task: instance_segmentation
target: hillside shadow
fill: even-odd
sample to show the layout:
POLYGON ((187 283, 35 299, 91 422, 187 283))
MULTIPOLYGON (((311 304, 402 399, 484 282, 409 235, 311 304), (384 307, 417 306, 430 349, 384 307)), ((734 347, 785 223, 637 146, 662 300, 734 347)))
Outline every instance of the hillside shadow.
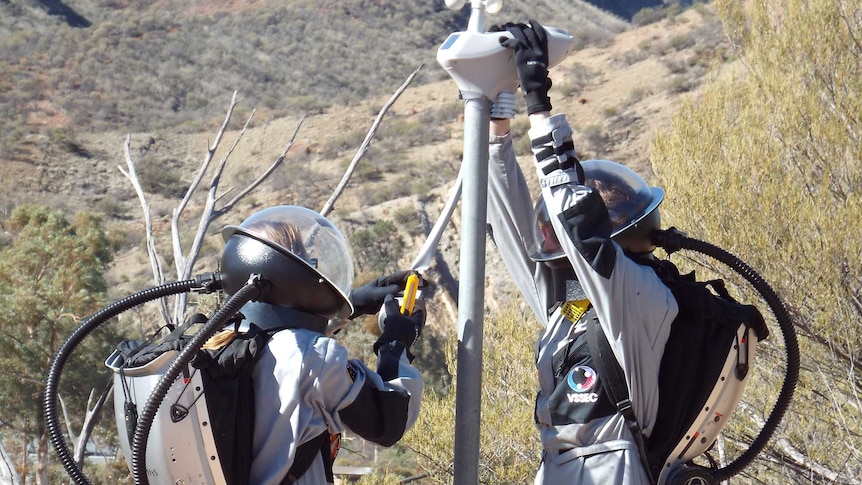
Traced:
POLYGON ((653 8, 662 6, 662 0, 584 0, 588 3, 622 18, 630 22, 639 11, 644 8, 653 8))
POLYGON ((89 20, 78 13, 60 0, 36 0, 46 11, 50 15, 62 17, 69 26, 75 28, 86 28, 91 26, 92 24, 89 20))

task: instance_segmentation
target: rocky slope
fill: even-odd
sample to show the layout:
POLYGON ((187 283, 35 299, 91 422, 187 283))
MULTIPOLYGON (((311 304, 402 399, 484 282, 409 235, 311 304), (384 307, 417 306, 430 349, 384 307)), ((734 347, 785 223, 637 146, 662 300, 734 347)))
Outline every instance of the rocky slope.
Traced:
MULTIPOLYGON (((724 64, 726 48, 718 21, 703 7, 660 22, 622 32, 607 44, 578 50, 552 71, 554 110, 567 113, 576 131, 575 139, 581 158, 606 158, 622 161, 649 178, 649 140, 657 130, 669 127, 674 109, 691 96, 724 64)), ((119 296, 153 281, 144 248, 140 202, 118 166, 124 166, 124 139, 131 136, 130 154, 140 171, 159 181, 147 196, 153 213, 155 234, 164 256, 170 256, 170 216, 178 196, 195 176, 222 119, 208 120, 211 132, 183 136, 167 131, 136 133, 113 132, 81 135, 72 153, 57 153, 54 145, 35 142, 31 147, 45 162, 10 161, 5 166, 2 183, 14 182, 16 202, 47 200, 67 208, 105 211, 112 226, 127 232, 127 243, 118 256, 110 275, 119 296)), ((408 87, 388 111, 371 145, 330 216, 349 234, 380 220, 398 219, 406 245, 398 267, 408 267, 433 224, 456 176, 463 147, 462 108, 454 81, 448 80, 408 87)), ((379 88, 379 94, 354 106, 340 106, 303 118, 300 114, 272 119, 254 119, 232 152, 227 153, 252 107, 241 102, 214 160, 229 156, 221 188, 244 186, 276 159, 299 126, 294 145, 282 167, 235 210, 214 223, 197 269, 212 267, 221 245, 218 229, 268 205, 290 203, 320 208, 334 189, 378 113, 397 88, 417 66, 404 65, 404 77, 379 88)), ((459 220, 457 211, 440 244, 441 258, 428 276, 451 284, 458 276, 459 220)), ((489 243, 486 305, 492 311, 507 304, 512 287, 489 243)), ((193 232, 203 199, 198 193, 190 205, 182 225, 193 232)), ((454 322, 454 303, 448 298, 438 307, 440 322, 454 322)), ((519 142, 520 161, 529 177, 533 174, 523 141, 519 142)), ((523 114, 514 124, 515 134, 524 134, 527 124, 523 114)), ((438 65, 425 64, 422 71, 443 71, 438 65)), ((231 100, 224 98, 225 111, 231 100)))

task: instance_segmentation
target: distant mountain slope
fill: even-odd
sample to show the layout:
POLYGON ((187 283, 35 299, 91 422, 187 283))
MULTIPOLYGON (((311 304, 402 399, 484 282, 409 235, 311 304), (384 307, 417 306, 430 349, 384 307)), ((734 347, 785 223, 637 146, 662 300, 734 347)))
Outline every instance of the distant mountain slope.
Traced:
MULTIPOLYGON (((116 165, 123 165, 123 139, 131 132, 133 157, 147 193, 159 238, 169 237, 170 212, 191 180, 217 130, 235 88, 242 99, 217 157, 221 157, 253 108, 257 110, 250 129, 232 154, 223 189, 247 184, 280 154, 302 116, 307 115, 286 164, 231 216, 236 219, 265 204, 294 203, 320 208, 335 186, 383 104, 406 76, 425 60, 419 76, 390 111, 333 213, 349 233, 382 220, 399 220, 407 259, 422 241, 457 173, 463 147, 461 117, 463 110, 456 87, 434 60, 438 45, 448 32, 431 21, 404 17, 414 7, 409 1, 296 1, 287 6, 268 0, 143 2, 83 1, 74 3, 75 10, 94 23, 90 29, 65 29, 37 8, 25 16, 39 25, 32 28, 14 27, 0 14, 2 28, 15 30, 9 37, 0 37, 0 105, 7 123, 24 113, 25 121, 5 127, 22 134, 17 150, 0 154, 0 213, 22 203, 40 202, 71 211, 86 209, 103 213, 112 227, 129 235, 113 274, 132 289, 151 281, 141 248, 140 204, 116 165), (339 70, 343 79, 326 79, 336 62, 352 62, 376 79, 375 83, 339 70), (289 17, 286 9, 307 9, 311 19, 342 18, 324 30, 289 17), (313 70, 304 49, 325 52, 313 70), (303 31, 329 40, 312 43, 285 26, 303 31), (316 94, 289 96, 290 89, 322 89, 316 94), (387 15, 366 20, 377 28, 357 27, 370 12, 387 15), (391 39, 383 34, 395 23, 416 27, 395 29, 391 39), (298 98, 321 104, 291 106, 289 102, 298 98), (299 71, 308 79, 288 82, 299 71), (425 38, 415 34, 434 31, 425 38)), ((722 62, 721 26, 705 12, 692 12, 637 29, 580 1, 536 1, 530 10, 546 24, 568 29, 583 47, 553 70, 555 109, 570 114, 580 156, 619 159, 645 174, 649 174, 648 143, 653 131, 668 124, 673 107, 697 87, 711 62, 722 62)), ((510 1, 495 21, 530 18, 510 1)), ((519 153, 525 154, 525 120, 519 116, 514 125, 519 153)), ((457 14, 427 8, 429 16, 451 17, 450 29, 461 29, 457 14)), ((21 1, 0 0, 0 9, 23 9, 21 1)), ((457 248, 457 233, 440 247, 457 248)))
POLYGON ((662 0, 586 0, 590 3, 601 9, 619 16, 627 20, 631 21, 635 15, 641 10, 645 8, 653 8, 661 6, 663 2, 662 0))
MULTIPOLYGON (((281 4, 270 0, 198 1, 165 0, 147 3, 95 0, 75 2, 75 10, 94 23, 91 29, 67 29, 46 19, 48 15, 25 0, 0 0, 0 9, 43 24, 31 28, 0 14, 0 26, 16 32, 0 39, 0 112, 1 134, 18 134, 21 142, 15 150, 0 151, 0 209, 35 200, 62 205, 71 195, 87 204, 125 203, 129 196, 117 196, 111 186, 119 184, 121 193, 128 190, 127 182, 101 180, 103 171, 114 180, 123 133, 140 133, 141 160, 163 168, 152 173, 161 178, 159 190, 170 194, 176 179, 200 158, 200 149, 217 128, 234 88, 242 99, 232 127, 237 129, 253 107, 257 111, 253 126, 265 127, 284 121, 293 125, 301 114, 312 115, 301 131, 301 142, 308 146, 316 168, 326 166, 328 161, 352 155, 381 105, 368 103, 389 95, 422 60, 427 61, 407 94, 423 85, 440 83, 448 92, 415 102, 409 113, 395 115, 377 134, 369 158, 395 158, 405 145, 423 146, 445 137, 458 112, 457 88, 433 60, 445 30, 414 19, 418 28, 396 30, 402 36, 426 28, 440 32, 418 43, 404 43, 399 53, 380 28, 364 32, 363 43, 391 53, 377 56, 374 49, 355 47, 306 72, 300 63, 273 62, 277 52, 309 62, 300 52, 309 41, 283 41, 280 49, 255 48, 257 43, 291 35, 284 25, 303 25, 288 19, 270 26, 258 19, 278 20, 281 4), (337 59, 347 58, 376 77, 377 83, 345 75, 344 86, 335 88, 333 78, 314 83, 310 79, 325 78, 337 59), (320 95, 300 97, 318 105, 290 107, 289 89, 322 89, 320 95), (147 46, 165 50, 186 67, 171 69, 148 53, 147 46), (237 43, 230 58, 245 65, 206 60, 225 57, 225 49, 237 43), (189 32, 200 32, 213 42, 192 42, 189 32), (68 45, 63 36, 83 35, 80 46, 68 45), (302 71, 310 80, 284 81, 302 71), (424 130, 426 139, 412 139, 412 133, 424 130), (173 138, 183 150, 168 148, 173 138), (409 50, 417 53, 409 59, 403 58, 409 50), (236 32, 226 25, 245 26, 236 32), (124 24, 112 21, 128 16, 124 24), (97 48, 112 43, 117 48, 97 48)), ((621 151, 636 168, 646 167, 646 138, 660 124, 651 103, 690 91, 721 50, 716 45, 723 41, 719 24, 713 19, 698 27, 682 17, 640 28, 618 41, 614 38, 632 27, 578 0, 554 2, 537 0, 530 9, 543 23, 568 29, 584 48, 555 71, 554 105, 579 114, 575 124, 580 133, 580 153, 606 155, 621 151), (556 20, 543 20, 554 11, 556 20)), ((413 7, 411 1, 393 1, 389 11, 372 1, 301 1, 288 2, 293 9, 316 7, 309 11, 324 19, 325 12, 357 23, 365 14, 386 12, 390 25, 413 7)), ((512 2, 490 22, 522 17, 525 2, 512 2)), ((344 29, 314 29, 306 25, 310 35, 359 35, 344 29)), ((450 16, 454 25, 463 18, 431 8, 428 15, 450 16)), ((388 161, 377 163, 371 175, 385 173, 388 161)), ((320 49, 337 52, 339 43, 333 41, 320 49)), ((280 149, 286 134, 271 141, 280 149)), ((124 209, 117 205, 107 212, 120 215, 124 209)), ((245 156, 260 158, 259 147, 245 156)), ((136 211, 133 199, 125 209, 136 211)))
MULTIPOLYGON (((121 128, 140 131, 172 127, 185 132, 201 131, 222 109, 219 99, 240 88, 264 116, 278 116, 290 111, 319 112, 326 107, 353 104, 401 77, 403 70, 435 62, 436 49, 449 32, 465 29, 470 7, 457 12, 446 9, 442 1, 393 0, 389 1, 355 0, 215 0, 83 0, 63 3, 57 0, 0 0, 0 112, 4 115, 0 127, 0 154, 11 155, 14 139, 58 125, 73 130, 100 131, 121 128)), ((559 2, 510 1, 494 21, 525 20, 532 15, 548 24, 565 28, 584 39, 609 37, 627 28, 626 23, 579 0, 559 2)), ((416 82, 423 83, 441 79, 439 72, 426 71, 416 82)))

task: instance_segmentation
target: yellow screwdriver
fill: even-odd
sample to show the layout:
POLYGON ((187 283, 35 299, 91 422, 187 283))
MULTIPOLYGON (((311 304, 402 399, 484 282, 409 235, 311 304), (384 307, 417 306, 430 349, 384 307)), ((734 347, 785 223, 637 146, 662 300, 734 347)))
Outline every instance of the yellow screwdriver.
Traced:
POLYGON ((403 297, 400 308, 400 313, 406 315, 412 315, 414 306, 416 300, 419 284, 419 278, 418 273, 413 272, 407 279, 403 297))

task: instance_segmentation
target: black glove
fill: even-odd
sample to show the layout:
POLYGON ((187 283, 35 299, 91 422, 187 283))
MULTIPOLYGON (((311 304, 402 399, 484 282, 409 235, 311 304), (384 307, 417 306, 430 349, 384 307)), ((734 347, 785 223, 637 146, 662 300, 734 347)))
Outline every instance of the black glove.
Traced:
POLYGON ((528 114, 551 110, 552 108, 548 92, 552 84, 548 74, 548 68, 549 60, 548 53, 547 34, 544 28, 535 20, 530 20, 529 25, 509 23, 504 25, 505 29, 512 34, 513 38, 502 41, 501 45, 513 49, 514 58, 527 107, 528 114))
POLYGON ((420 336, 424 327, 425 321, 425 310, 418 305, 414 306, 414 310, 412 315, 404 315, 400 313, 400 308, 397 300, 390 295, 386 297, 383 310, 386 313, 383 321, 383 330, 381 335, 374 344, 373 349, 376 355, 379 348, 392 342, 399 342, 408 352, 412 345, 420 336))
POLYGON ((354 307, 354 311, 349 318, 353 319, 363 315, 374 314, 378 312, 382 306, 387 295, 393 295, 404 289, 407 279, 413 271, 406 270, 383 276, 376 279, 360 287, 354 289, 349 293, 349 298, 354 307))

